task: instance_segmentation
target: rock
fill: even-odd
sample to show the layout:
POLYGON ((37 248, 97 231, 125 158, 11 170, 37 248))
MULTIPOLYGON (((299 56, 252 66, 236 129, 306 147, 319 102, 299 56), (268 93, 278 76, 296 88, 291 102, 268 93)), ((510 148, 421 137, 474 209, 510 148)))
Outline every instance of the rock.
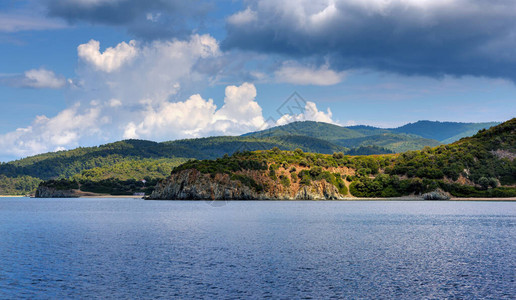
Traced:
POLYGON ((71 198, 78 197, 75 191, 73 190, 58 190, 54 188, 44 186, 40 185, 37 189, 35 195, 36 198, 71 198))
POLYGON ((268 200, 331 200, 342 199, 344 196, 340 194, 335 186, 323 180, 317 181, 313 181, 309 186, 302 186, 297 190, 291 190, 274 187, 258 192, 236 180, 231 180, 229 175, 225 174, 217 174, 213 177, 209 174, 203 174, 194 169, 188 169, 172 175, 158 184, 151 195, 146 199, 159 200, 268 200))
POLYGON ((440 189, 437 189, 433 191, 428 193, 423 194, 422 196, 424 200, 449 200, 450 198, 450 197, 449 193, 447 193, 440 189))

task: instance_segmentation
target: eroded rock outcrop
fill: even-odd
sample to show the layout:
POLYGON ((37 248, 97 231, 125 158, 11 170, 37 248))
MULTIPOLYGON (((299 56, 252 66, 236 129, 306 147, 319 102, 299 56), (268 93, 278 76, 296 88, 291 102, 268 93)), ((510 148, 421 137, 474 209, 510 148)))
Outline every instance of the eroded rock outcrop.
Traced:
POLYGON ((243 184, 238 180, 232 180, 228 174, 217 174, 213 176, 209 174, 203 174, 197 170, 193 169, 188 169, 172 175, 158 184, 153 192, 148 199, 161 200, 325 200, 323 199, 331 200, 342 199, 345 195, 340 194, 335 186, 326 182, 325 180, 313 181, 310 185, 300 186, 292 186, 288 188, 271 187, 262 191, 257 191, 251 187, 243 184))
POLYGON ((37 189, 35 195, 36 198, 69 198, 78 197, 78 196, 74 190, 61 190, 54 188, 40 185, 37 189))

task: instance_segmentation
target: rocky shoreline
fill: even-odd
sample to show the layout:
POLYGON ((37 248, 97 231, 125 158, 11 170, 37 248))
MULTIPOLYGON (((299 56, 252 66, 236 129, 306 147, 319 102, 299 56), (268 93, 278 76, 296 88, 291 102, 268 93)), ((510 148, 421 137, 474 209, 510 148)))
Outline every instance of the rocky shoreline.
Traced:
POLYGON ((279 187, 272 188, 266 191, 259 192, 243 184, 237 180, 231 180, 229 175, 225 174, 216 174, 213 178, 208 174, 203 174, 197 170, 193 169, 185 170, 173 175, 159 183, 151 195, 145 199, 154 200, 345 200, 348 196, 340 194, 335 186, 323 180, 319 181, 313 181, 310 185, 292 189, 286 189, 279 187))

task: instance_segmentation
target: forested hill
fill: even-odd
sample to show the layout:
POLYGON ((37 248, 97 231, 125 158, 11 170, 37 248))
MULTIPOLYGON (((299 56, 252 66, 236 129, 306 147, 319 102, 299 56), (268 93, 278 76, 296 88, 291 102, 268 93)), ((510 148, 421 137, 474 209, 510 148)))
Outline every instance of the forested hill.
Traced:
POLYGON ((421 121, 396 128, 387 129, 361 125, 355 126, 342 127, 337 125, 320 122, 308 121, 296 122, 256 132, 248 133, 242 136, 265 137, 270 137, 292 135, 300 135, 313 137, 331 142, 338 145, 350 148, 352 147, 369 146, 373 145, 385 148, 395 152, 402 152, 410 150, 419 150, 426 146, 436 146, 442 143, 450 143, 458 140, 463 137, 470 136, 482 129, 486 129, 498 124, 493 122, 489 123, 468 123, 425 121, 421 121))
POLYGON ((410 151, 400 154, 369 156, 348 156, 341 153, 330 155, 304 152, 300 150, 292 151, 271 150, 239 153, 214 160, 190 161, 173 169, 171 177, 158 185, 150 198, 157 199, 336 199, 348 196, 365 197, 390 197, 431 192, 439 189, 441 193, 449 193, 454 196, 471 197, 516 197, 516 118, 486 130, 482 130, 472 137, 463 139, 452 144, 435 147, 427 147, 419 151, 410 151))
MULTIPOLYGON (((239 151, 265 150, 277 147, 282 150, 300 149, 306 152, 329 154, 337 152, 354 155, 370 155, 421 149, 425 146, 439 146, 439 141, 426 139, 412 134, 394 133, 388 130, 365 126, 357 126, 346 128, 331 124, 316 122, 297 122, 269 129, 267 135, 255 133, 237 137, 228 136, 178 140, 160 143, 142 140, 126 140, 95 147, 83 147, 67 151, 51 152, 0 164, 0 194, 23 194, 34 190, 41 180, 61 178, 85 178, 81 172, 96 168, 95 172, 90 174, 112 174, 112 179, 125 180, 131 179, 154 178, 160 174, 166 176, 165 171, 189 159, 212 159, 239 151), (137 169, 126 169, 128 165, 123 162, 135 162, 140 161, 137 169), (126 170, 130 177, 120 175, 126 170), (159 163, 151 162, 160 159, 159 163), (162 172, 156 172, 157 168, 162 172)), ((106 175, 100 176, 89 176, 90 180, 105 180, 106 175)))
POLYGON ((72 150, 46 153, 14 161, 0 165, 0 174, 10 177, 25 175, 45 179, 60 177, 69 177, 79 173, 83 170, 111 165, 124 161, 145 159, 180 158, 211 159, 219 157, 225 154, 231 154, 236 151, 268 149, 275 147, 287 150, 292 150, 298 148, 311 152, 330 153, 349 150, 341 146, 338 146, 326 141, 308 137, 287 136, 283 137, 264 138, 260 139, 248 137, 215 137, 172 141, 160 143, 142 140, 127 140, 94 147, 83 147, 72 150))
POLYGON ((392 132, 401 133, 414 134, 429 139, 434 139, 444 143, 450 143, 458 140, 461 138, 473 135, 482 129, 486 129, 501 124, 497 122, 477 123, 440 122, 436 121, 419 121, 414 123, 410 123, 397 128, 391 129, 392 132))

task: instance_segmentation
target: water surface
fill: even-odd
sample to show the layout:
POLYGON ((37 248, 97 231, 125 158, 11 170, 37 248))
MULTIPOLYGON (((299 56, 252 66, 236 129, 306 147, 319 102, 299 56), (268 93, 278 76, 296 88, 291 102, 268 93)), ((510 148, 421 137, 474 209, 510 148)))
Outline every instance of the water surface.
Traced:
POLYGON ((516 297, 516 202, 427 202, 419 201, 399 202, 359 201, 355 202, 271 201, 229 202, 222 206, 213 206, 201 201, 146 201, 134 199, 50 199, 0 198, 0 298, 189 298, 429 298, 479 298, 508 299, 516 297))

